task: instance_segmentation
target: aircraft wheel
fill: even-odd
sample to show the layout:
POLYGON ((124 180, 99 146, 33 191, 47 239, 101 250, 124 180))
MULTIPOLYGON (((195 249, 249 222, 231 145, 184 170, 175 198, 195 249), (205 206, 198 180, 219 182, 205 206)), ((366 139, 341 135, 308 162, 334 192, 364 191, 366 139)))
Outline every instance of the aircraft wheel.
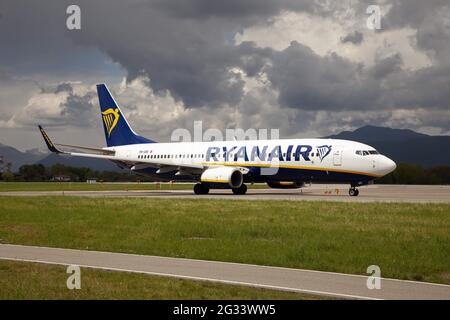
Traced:
POLYGON ((353 188, 353 187, 349 189, 349 195, 352 196, 358 196, 359 194, 359 190, 355 188, 353 188))
POLYGON ((246 194, 247 190, 247 186, 244 184, 243 184, 238 188, 233 188, 232 190, 235 195, 242 195, 246 194))
POLYGON ((199 183, 194 186, 194 193, 198 195, 202 195, 210 193, 209 192, 209 187, 206 186, 200 183, 199 183))

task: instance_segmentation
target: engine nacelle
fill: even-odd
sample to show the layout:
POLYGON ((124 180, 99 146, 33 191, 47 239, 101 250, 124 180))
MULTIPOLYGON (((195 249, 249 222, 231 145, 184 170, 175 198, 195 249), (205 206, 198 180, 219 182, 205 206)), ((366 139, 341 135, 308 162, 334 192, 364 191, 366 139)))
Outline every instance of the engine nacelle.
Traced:
POLYGON ((232 188, 238 188, 242 185, 243 181, 243 174, 239 168, 233 167, 218 167, 216 168, 210 168, 205 170, 202 174, 200 178, 200 182, 219 183, 226 183, 232 188))
POLYGON ((267 182, 267 184, 270 188, 285 189, 295 189, 300 188, 304 186, 304 182, 283 181, 282 181, 269 181, 271 182, 267 182))

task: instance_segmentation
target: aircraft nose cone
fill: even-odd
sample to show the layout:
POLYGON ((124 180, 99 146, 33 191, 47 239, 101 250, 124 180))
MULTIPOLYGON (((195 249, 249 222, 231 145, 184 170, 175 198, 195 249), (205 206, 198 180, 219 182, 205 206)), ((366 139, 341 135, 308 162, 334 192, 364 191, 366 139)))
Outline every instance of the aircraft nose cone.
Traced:
POLYGON ((396 163, 392 160, 388 158, 388 166, 387 164, 388 168, 389 172, 390 172, 394 171, 397 167, 396 163))
POLYGON ((384 175, 388 174, 392 172, 396 169, 397 166, 395 162, 387 157, 384 157, 383 161, 382 162, 382 166, 381 164, 382 170, 384 175))

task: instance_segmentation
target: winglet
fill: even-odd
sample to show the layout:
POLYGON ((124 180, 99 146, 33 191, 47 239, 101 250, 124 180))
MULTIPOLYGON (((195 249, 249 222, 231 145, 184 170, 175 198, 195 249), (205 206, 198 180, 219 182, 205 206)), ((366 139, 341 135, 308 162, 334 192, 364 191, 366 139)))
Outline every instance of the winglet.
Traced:
POLYGON ((55 146, 47 134, 44 130, 41 125, 38 125, 40 131, 48 148, 51 152, 58 153, 63 153, 55 147, 55 146))

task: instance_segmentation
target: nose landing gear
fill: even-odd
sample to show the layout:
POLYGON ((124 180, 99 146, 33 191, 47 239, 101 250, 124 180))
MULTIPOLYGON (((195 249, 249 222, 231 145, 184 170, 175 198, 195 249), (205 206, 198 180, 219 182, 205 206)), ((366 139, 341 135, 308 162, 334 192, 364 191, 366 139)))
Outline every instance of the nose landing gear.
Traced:
POLYGON ((349 195, 352 196, 358 196, 359 194, 359 190, 355 187, 351 187, 349 190, 349 195))

